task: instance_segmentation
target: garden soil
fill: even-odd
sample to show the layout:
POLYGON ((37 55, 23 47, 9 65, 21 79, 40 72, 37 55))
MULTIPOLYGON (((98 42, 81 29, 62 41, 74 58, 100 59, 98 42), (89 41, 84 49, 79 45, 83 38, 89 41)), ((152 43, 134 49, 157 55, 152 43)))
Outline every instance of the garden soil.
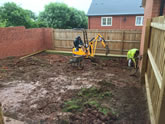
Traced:
POLYGON ((149 124, 148 111, 147 107, 147 103, 145 95, 144 86, 140 82, 138 73, 136 76, 129 76, 136 70, 127 67, 127 62, 125 58, 114 58, 96 57, 96 61, 92 62, 88 59, 84 59, 82 63, 83 65, 83 69, 78 69, 76 65, 69 64, 69 60, 72 56, 68 56, 53 54, 49 54, 44 53, 23 59, 19 59, 19 57, 11 57, 4 59, 0 59, 0 101, 3 106, 3 111, 4 115, 22 121, 26 124, 95 124, 149 124), (87 89, 92 87, 103 87, 111 93, 111 96, 100 101, 106 107, 110 108, 111 112, 107 113, 106 115, 101 112, 94 106, 86 106, 80 111, 73 111, 67 112, 62 110, 66 101, 76 98, 77 94, 83 89, 87 89))

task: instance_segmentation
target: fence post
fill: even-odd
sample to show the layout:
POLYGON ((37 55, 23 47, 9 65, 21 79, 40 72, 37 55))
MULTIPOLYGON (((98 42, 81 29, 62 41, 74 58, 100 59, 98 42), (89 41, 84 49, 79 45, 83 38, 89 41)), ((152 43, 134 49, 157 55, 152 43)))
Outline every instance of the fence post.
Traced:
POLYGON ((123 52, 124 48, 124 37, 125 33, 123 29, 122 34, 122 45, 121 52, 122 56, 123 54, 124 50, 123 52))
POLYGON ((2 106, 0 102, 0 124, 4 124, 3 114, 2 111, 2 106))
POLYGON ((151 27, 151 19, 147 19, 145 30, 144 46, 143 55, 142 63, 141 74, 141 78, 140 76, 141 80, 141 84, 144 84, 145 82, 145 74, 147 67, 147 52, 149 45, 150 41, 151 27))
POLYGON ((56 43, 55 34, 55 29, 53 29, 52 34, 52 36, 53 48, 56 48, 56 44, 55 41, 56 43))

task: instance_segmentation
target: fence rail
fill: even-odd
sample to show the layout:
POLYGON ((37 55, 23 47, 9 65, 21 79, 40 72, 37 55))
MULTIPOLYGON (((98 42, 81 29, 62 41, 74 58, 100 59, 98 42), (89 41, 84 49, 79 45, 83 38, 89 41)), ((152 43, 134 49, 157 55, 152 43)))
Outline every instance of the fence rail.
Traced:
POLYGON ((151 124, 164 124, 165 122, 165 117, 164 119, 165 111, 165 65, 165 17, 156 17, 158 18, 153 18, 152 21, 150 20, 147 21, 146 32, 144 50, 144 55, 142 67, 142 72, 141 74, 145 81, 147 94, 148 105, 149 107, 151 124))
MULTIPOLYGON (((98 33, 102 35, 110 48, 110 53, 113 54, 122 55, 126 55, 127 51, 132 48, 138 48, 140 47, 141 31, 137 30, 86 30, 88 35, 88 40, 90 40, 94 37, 96 37, 98 33)), ((78 35, 80 35, 83 40, 83 35, 82 31, 78 30, 68 29, 54 29, 53 35, 54 47, 55 50, 64 51, 68 51, 68 52, 72 51, 73 46, 73 42, 78 35)), ((96 53, 105 53, 105 49, 102 47, 101 43, 98 43, 98 47, 97 48, 96 53)))

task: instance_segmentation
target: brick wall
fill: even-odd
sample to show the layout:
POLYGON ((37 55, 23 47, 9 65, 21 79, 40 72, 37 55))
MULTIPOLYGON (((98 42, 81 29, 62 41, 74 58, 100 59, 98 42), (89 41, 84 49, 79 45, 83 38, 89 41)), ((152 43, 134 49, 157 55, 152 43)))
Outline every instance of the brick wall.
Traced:
POLYGON ((33 53, 34 52, 50 48, 53 46, 52 43, 52 29, 46 28, 24 29, 26 28, 23 27, 11 27, 7 28, 0 28, 0 58, 4 58, 10 56, 21 56, 33 53))
MULTIPOLYGON (((140 54, 143 55, 144 45, 145 30, 146 20, 148 19, 152 19, 150 18, 159 16, 160 10, 160 8, 161 0, 146 0, 146 3, 144 9, 144 25, 142 29, 141 43, 140 48, 140 54)), ((164 7, 164 11, 163 15, 165 15, 165 9, 164 7)), ((140 62, 140 66, 141 68, 141 64, 140 62)))
MULTIPOLYGON (((88 29, 125 29, 129 30, 130 29, 137 30, 141 30, 142 28, 142 26, 135 26, 135 22, 136 16, 112 16, 112 26, 101 26, 101 16, 91 16, 89 17, 88 18, 88 29), (126 21, 124 21, 124 18, 126 18, 126 21)), ((142 16, 144 15, 140 15, 138 16, 142 16)))
POLYGON ((142 29, 141 43, 140 48, 140 54, 142 55, 143 54, 144 42, 145 30, 146 20, 152 17, 153 1, 154 0, 146 0, 146 3, 144 11, 144 25, 142 29))
MULTIPOLYGON (((159 16, 161 3, 161 0, 153 0, 153 6, 152 13, 152 17, 154 17, 159 16)), ((164 6, 163 14, 165 17, 165 8, 164 6)))

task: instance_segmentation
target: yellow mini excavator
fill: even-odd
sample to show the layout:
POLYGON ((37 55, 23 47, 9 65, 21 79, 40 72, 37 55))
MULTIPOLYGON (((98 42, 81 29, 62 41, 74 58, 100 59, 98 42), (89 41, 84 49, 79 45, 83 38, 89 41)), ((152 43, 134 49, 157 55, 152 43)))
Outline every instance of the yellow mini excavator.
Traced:
POLYGON ((106 49, 106 53, 104 54, 108 55, 109 53, 109 48, 104 39, 100 34, 97 34, 97 36, 93 38, 89 41, 88 42, 88 38, 87 33, 85 29, 79 29, 82 30, 84 39, 84 42, 82 41, 80 36, 76 36, 78 37, 74 40, 73 44, 74 42, 74 46, 72 50, 73 58, 69 60, 71 61, 68 63, 76 63, 79 68, 82 66, 81 63, 84 58, 88 58, 93 59, 95 55, 98 42, 101 42, 102 46, 106 49))

